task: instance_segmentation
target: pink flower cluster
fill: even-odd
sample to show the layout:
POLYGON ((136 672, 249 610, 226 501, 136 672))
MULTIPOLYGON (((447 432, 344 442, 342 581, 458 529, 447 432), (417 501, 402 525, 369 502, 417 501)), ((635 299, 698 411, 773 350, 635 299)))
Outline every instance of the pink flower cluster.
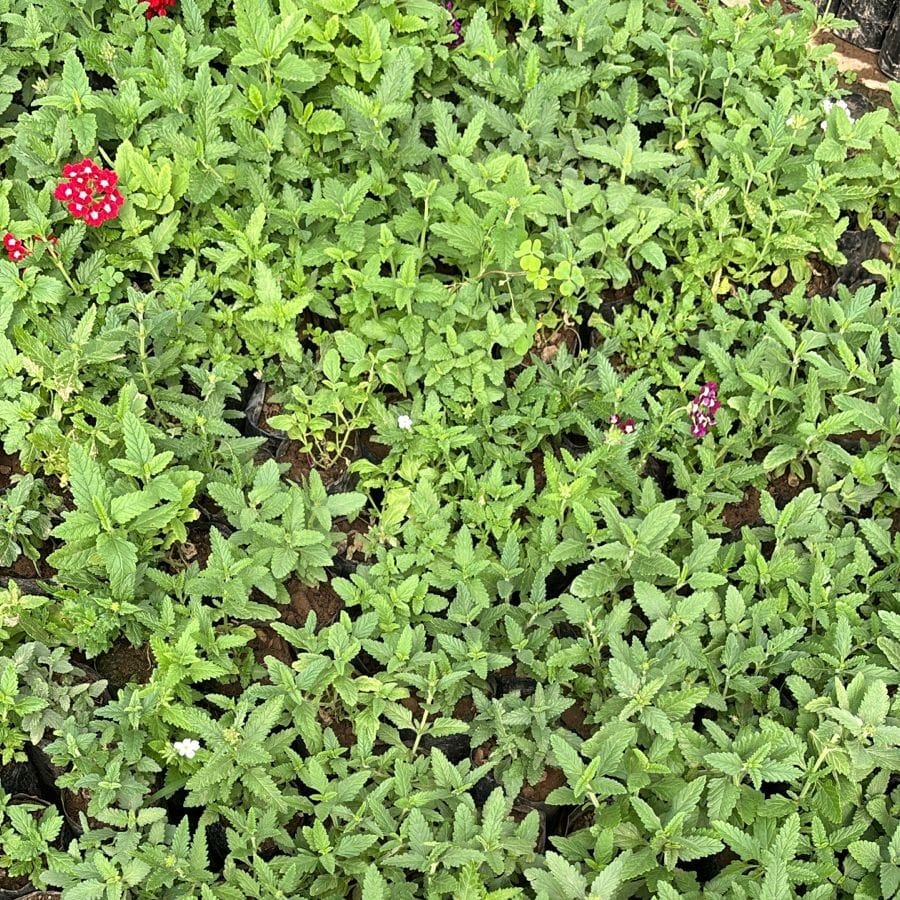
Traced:
POLYGON ((699 395, 690 403, 689 410, 691 421, 691 433, 694 437, 703 438, 715 424, 715 415, 721 406, 718 397, 718 384, 714 382, 707 382, 703 387, 699 395))
POLYGON ((619 430, 626 434, 633 434, 636 428, 634 418, 629 418, 623 421, 619 415, 615 414, 610 417, 610 423, 611 425, 619 428, 619 430))

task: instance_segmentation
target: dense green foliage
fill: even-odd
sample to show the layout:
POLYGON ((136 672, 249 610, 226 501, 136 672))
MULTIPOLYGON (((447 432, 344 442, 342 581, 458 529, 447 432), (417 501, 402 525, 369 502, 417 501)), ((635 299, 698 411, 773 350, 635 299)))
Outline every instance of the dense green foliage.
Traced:
POLYGON ((28 251, 0 257, 0 566, 0 893, 32 884, 76 900, 302 898, 505 900, 892 898, 900 888, 900 284, 895 236, 900 206, 899 89, 890 108, 829 103, 842 95, 813 10, 656 0, 461 0, 449 10, 437 0, 181 0, 156 17, 131 0, 0 0, 0 228, 28 251), (54 197, 64 166, 88 158, 116 172, 124 206, 90 228, 54 197), (713 426, 691 432, 705 383, 719 384, 713 426), (846 235, 872 234, 862 267, 846 235))

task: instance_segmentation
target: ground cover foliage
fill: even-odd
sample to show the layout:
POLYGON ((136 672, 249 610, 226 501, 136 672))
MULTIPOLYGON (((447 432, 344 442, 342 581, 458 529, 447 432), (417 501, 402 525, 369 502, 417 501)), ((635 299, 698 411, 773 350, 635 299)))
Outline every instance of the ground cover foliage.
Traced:
POLYGON ((0 437, 0 781, 0 896, 94 898, 457 898, 891 898, 900 890, 900 537, 900 278, 896 275, 900 156, 896 111, 846 93, 810 33, 823 26, 812 7, 695 5, 691 0, 488 0, 236 0, 0 0, 0 437))

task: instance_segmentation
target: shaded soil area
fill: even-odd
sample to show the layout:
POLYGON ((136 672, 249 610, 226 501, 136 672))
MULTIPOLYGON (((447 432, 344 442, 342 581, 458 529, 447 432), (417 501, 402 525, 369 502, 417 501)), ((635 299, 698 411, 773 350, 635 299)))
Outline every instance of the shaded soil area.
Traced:
POLYGON ((792 472, 786 472, 780 476, 770 480, 767 489, 773 498, 778 509, 784 508, 790 501, 796 497, 812 484, 807 475, 801 478, 792 472))
POLYGON ((726 505, 723 510, 722 517, 723 522, 732 532, 739 533, 743 526, 753 526, 760 523, 760 491, 752 486, 747 488, 741 501, 726 505))
POLYGON ((111 689, 121 689, 129 683, 147 684, 156 666, 148 645, 135 648, 123 640, 115 644, 107 651, 97 656, 92 664, 101 677, 107 680, 111 689))
POLYGON ((276 457, 277 461, 290 465, 285 477, 297 482, 303 482, 308 480, 309 474, 313 469, 317 471, 326 487, 342 487, 349 482, 348 472, 349 460, 342 458, 330 465, 324 465, 316 461, 311 455, 303 450, 300 441, 284 441, 279 448, 276 457))
MULTIPOLYGON (((279 609, 279 621, 291 627, 300 628, 305 624, 311 612, 315 612, 318 630, 336 620, 343 606, 341 599, 327 582, 314 586, 308 586, 292 578, 287 584, 290 599, 290 603, 279 609)), ((289 666, 295 659, 295 649, 280 635, 274 629, 271 623, 261 623, 255 626, 256 635, 248 645, 258 663, 263 664, 266 656, 271 656, 289 666)))
POLYGON ((8 454, 0 452, 0 490, 5 490, 10 486, 13 476, 23 474, 24 472, 20 465, 18 456, 8 454))

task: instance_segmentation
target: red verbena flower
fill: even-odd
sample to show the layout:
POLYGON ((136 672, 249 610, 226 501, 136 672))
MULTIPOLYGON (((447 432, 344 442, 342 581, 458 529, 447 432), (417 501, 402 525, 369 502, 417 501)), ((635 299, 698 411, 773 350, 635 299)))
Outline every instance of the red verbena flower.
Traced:
POLYGON ((175 4, 176 0, 147 0, 148 4, 148 8, 145 15, 148 19, 157 16, 167 17, 168 12, 175 4))
POLYGON ((613 414, 610 418, 610 424, 619 428, 619 430, 626 434, 631 434, 635 432, 636 428, 635 422, 633 418, 629 418, 623 421, 619 415, 613 414))
POLYGON ((689 411, 691 422, 691 435, 700 438, 705 436, 715 423, 715 414, 721 407, 717 392, 719 387, 716 382, 707 382, 703 387, 699 395, 689 404, 689 411))
POLYGON ((114 171, 100 168, 92 160, 86 159, 80 163, 63 166, 62 175, 66 180, 59 184, 54 193, 54 198, 65 204, 71 215, 83 219, 89 226, 98 227, 106 221, 117 217, 124 200, 123 196, 116 188, 118 176, 114 171))
POLYGON ((20 262, 32 252, 27 248, 23 242, 8 232, 3 237, 3 245, 11 262, 20 262))

